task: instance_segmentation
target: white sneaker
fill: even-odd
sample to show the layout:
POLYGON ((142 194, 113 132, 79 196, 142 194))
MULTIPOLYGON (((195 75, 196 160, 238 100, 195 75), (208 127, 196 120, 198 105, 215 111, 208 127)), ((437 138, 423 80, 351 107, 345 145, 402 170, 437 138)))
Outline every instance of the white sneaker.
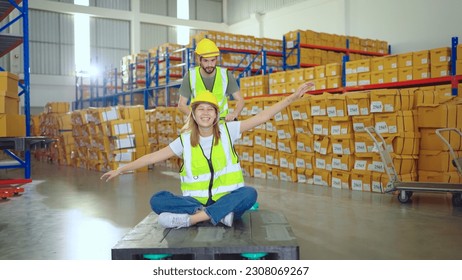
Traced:
POLYGON ((162 212, 158 217, 158 222, 162 227, 167 228, 177 228, 189 227, 190 225, 190 221, 189 214, 179 214, 167 212, 162 212))
POLYGON ((224 217, 220 220, 221 223, 229 227, 232 227, 233 222, 234 218, 234 214, 235 213, 231 212, 229 213, 224 217))

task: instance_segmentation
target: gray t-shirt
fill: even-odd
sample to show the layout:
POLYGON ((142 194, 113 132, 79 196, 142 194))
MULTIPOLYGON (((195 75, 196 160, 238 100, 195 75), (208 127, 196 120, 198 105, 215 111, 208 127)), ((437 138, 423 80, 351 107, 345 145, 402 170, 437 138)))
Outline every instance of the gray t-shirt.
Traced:
MULTIPOLYGON (((179 94, 187 99, 189 99, 192 93, 190 85, 189 70, 184 77, 181 85, 179 90, 179 94)), ((231 71, 227 71, 228 79, 228 84, 225 92, 226 96, 230 96, 234 93, 240 90, 236 80, 233 75, 231 71)), ((215 75, 211 77, 202 77, 202 79, 207 90, 212 91, 215 78, 215 75)), ((217 73, 217 71, 214 72, 217 73)))

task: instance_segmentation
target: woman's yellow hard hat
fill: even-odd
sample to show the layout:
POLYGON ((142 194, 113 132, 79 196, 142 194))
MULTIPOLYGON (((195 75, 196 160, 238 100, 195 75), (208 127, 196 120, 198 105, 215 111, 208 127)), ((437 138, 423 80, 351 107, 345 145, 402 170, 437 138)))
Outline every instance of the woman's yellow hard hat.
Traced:
POLYGON ((191 101, 191 106, 196 103, 202 103, 204 102, 209 103, 213 105, 218 108, 219 108, 218 102, 216 97, 214 94, 207 90, 203 91, 201 91, 196 94, 195 99, 194 97, 191 101))
POLYGON ((203 38, 197 45, 195 51, 196 54, 202 57, 208 58, 212 57, 217 56, 221 53, 215 43, 211 40, 206 38, 203 38))

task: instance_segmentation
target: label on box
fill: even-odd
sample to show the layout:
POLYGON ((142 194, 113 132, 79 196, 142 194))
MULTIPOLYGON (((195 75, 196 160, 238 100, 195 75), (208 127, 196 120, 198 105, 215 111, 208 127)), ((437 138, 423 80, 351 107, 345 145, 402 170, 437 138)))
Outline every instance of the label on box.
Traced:
POLYGON ((293 121, 294 120, 301 120, 302 118, 302 117, 299 111, 294 111, 296 110, 292 111, 291 112, 293 121))
POLYGON ((343 154, 343 150, 342 145, 338 143, 334 143, 333 145, 332 143, 333 153, 336 154, 343 154))
POLYGON ((338 109, 340 110, 337 110, 337 116, 341 117, 345 116, 344 113, 344 111, 342 109, 338 109))
POLYGON ((391 104, 385 104, 385 112, 393 112, 394 110, 394 106, 391 104))
POLYGON ((319 106, 312 106, 311 109, 311 115, 313 116, 317 116, 321 115, 321 107, 319 106))
POLYGON ((320 124, 314 124, 313 127, 313 133, 315 134, 322 135, 323 131, 322 125, 320 124))
POLYGON ((371 104, 371 113, 382 112, 383 112, 383 105, 381 101, 372 101, 371 104))
POLYGON ((361 180, 352 179, 354 180, 351 181, 352 185, 352 190, 362 190, 363 185, 361 180))
POLYGON ((335 125, 337 126, 331 126, 331 134, 334 135, 340 135, 341 131, 341 126, 339 125, 335 125))
POLYGON ((354 165, 354 169, 361 170, 366 170, 367 165, 367 161, 365 160, 356 160, 354 165))
POLYGON ((337 178, 332 178, 332 187, 335 188, 341 189, 342 188, 342 184, 341 179, 337 178))
POLYGON ((359 108, 358 104, 350 104, 352 105, 347 105, 348 115, 352 116, 359 115, 359 108))
POLYGON ((339 169, 343 169, 341 168, 342 166, 341 159, 337 158, 333 158, 335 159, 332 159, 332 168, 339 169))
POLYGON ((375 126, 376 131, 380 133, 387 133, 389 132, 388 127, 386 122, 377 122, 375 126))
POLYGON ((336 107, 334 106, 329 106, 331 107, 327 107, 327 115, 330 117, 335 117, 337 116, 336 112, 337 114, 336 107))
POLYGON ((296 167, 299 168, 305 168, 305 161, 303 159, 297 158, 296 161, 296 167))
POLYGON ((365 142, 355 142, 355 151, 358 153, 365 153, 367 152, 367 148, 365 142))
POLYGON ((364 123, 353 123, 353 130, 356 132, 363 132, 365 130, 365 126, 364 123))
POLYGON ((316 163, 316 168, 322 169, 326 169, 326 164, 325 160, 320 158, 316 158, 315 165, 316 163))

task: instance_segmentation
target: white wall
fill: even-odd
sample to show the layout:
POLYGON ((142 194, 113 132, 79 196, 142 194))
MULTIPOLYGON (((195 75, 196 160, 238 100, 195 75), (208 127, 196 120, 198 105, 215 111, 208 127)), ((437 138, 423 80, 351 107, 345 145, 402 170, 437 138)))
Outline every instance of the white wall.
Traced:
POLYGON ((462 1, 458 0, 364 0, 308 0, 279 10, 269 12, 262 17, 261 26, 257 26, 259 22, 254 18, 230 26, 228 32, 277 39, 281 39, 284 34, 290 31, 299 29, 338 34, 356 36, 363 38, 386 40, 391 46, 392 53, 401 53, 447 46, 451 46, 451 37, 456 36, 462 41, 462 1))
POLYGON ((68 102, 72 103, 75 99, 75 77, 57 76, 31 75, 30 79, 31 89, 30 100, 31 107, 41 107, 43 112, 44 105, 49 102, 68 102))

